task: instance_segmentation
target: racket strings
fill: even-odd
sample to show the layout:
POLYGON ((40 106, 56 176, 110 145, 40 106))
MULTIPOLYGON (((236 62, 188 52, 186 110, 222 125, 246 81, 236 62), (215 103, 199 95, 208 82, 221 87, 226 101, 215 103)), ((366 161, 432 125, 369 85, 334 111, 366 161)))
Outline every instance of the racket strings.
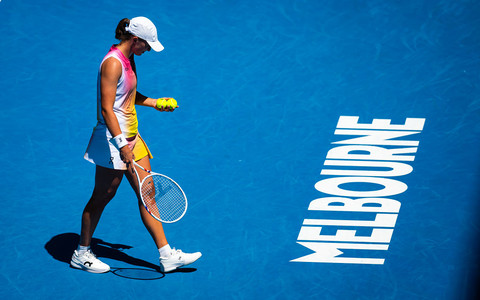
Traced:
POLYGON ((186 208, 186 199, 181 189, 172 181, 160 175, 152 175, 142 184, 141 191, 145 206, 150 213, 159 219, 165 222, 172 222, 177 220, 183 216, 186 208))

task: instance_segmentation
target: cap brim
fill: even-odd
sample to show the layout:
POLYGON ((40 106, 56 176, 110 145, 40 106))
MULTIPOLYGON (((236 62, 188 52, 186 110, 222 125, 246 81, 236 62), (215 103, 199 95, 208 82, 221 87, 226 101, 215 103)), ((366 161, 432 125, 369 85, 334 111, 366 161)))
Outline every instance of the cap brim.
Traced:
POLYGON ((163 50, 164 50, 164 48, 162 44, 158 41, 154 42, 149 42, 148 40, 148 43, 153 50, 157 52, 159 52, 163 50))

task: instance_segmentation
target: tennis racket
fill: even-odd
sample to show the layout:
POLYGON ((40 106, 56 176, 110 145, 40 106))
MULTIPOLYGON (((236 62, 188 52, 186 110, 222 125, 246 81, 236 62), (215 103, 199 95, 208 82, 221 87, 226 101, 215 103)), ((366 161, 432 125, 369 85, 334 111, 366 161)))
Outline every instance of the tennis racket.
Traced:
POLYGON ((180 186, 173 180, 167 176, 150 171, 140 165, 136 161, 134 164, 149 174, 141 182, 137 171, 134 167, 139 185, 141 199, 146 210, 157 220, 164 223, 174 223, 181 219, 186 213, 188 204, 186 196, 180 186))

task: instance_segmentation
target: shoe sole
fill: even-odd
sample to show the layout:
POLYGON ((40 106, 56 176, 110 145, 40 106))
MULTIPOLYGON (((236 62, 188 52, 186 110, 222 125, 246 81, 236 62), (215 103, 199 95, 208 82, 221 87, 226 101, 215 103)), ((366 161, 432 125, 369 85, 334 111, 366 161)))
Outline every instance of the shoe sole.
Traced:
POLYGON ((100 274, 102 273, 106 273, 110 271, 110 267, 108 270, 95 270, 87 268, 84 266, 73 261, 71 261, 70 264, 71 267, 77 269, 83 270, 90 273, 100 274))
POLYGON ((160 264, 160 269, 162 273, 168 273, 173 271, 184 266, 190 265, 191 264, 198 260, 198 259, 202 257, 202 255, 199 256, 199 257, 192 261, 187 264, 183 264, 178 266, 173 266, 167 269, 163 269, 165 268, 160 264))

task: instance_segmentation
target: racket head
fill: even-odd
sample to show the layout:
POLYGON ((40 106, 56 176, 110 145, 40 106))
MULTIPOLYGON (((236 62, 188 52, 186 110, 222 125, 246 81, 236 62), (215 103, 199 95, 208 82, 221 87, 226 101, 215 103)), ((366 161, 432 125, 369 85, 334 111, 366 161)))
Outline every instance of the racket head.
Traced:
POLYGON ((179 185, 172 179, 164 175, 152 172, 143 179, 140 186, 140 193, 143 204, 148 212, 156 219, 164 223, 173 223, 178 221, 185 215, 188 206, 188 202, 185 194, 179 185))

